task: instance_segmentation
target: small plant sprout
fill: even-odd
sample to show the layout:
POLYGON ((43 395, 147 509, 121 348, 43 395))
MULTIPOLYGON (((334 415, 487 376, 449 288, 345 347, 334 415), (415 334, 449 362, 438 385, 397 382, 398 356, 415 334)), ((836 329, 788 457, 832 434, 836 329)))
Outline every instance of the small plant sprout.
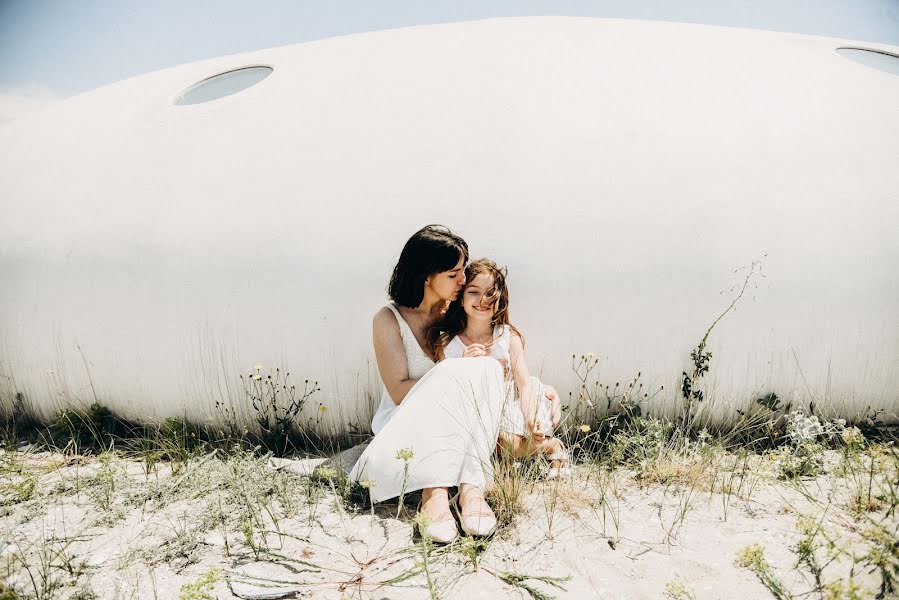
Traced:
POLYGON ((665 595, 672 600, 696 600, 696 595, 679 576, 667 582, 665 588, 665 595))
POLYGON ((764 549, 759 543, 745 548, 738 554, 737 564, 753 572, 775 597, 781 600, 788 600, 793 597, 789 592, 784 585, 776 576, 771 567, 766 560, 764 554, 764 549))
POLYGON ((398 519, 403 509, 406 485, 408 481, 409 465, 410 461, 414 458, 414 454, 412 448, 405 448, 399 450, 396 455, 396 459, 403 461, 403 480, 397 510, 396 518, 398 519))

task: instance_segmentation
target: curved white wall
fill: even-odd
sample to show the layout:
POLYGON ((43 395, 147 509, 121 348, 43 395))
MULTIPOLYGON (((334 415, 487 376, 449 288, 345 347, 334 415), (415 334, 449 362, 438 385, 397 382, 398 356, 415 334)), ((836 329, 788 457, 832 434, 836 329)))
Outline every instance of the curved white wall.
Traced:
POLYGON ((669 404, 690 351, 732 297, 719 293, 742 280, 731 271, 765 254, 765 277, 712 332, 708 391, 718 403, 741 406, 767 391, 817 400, 849 416, 868 405, 899 410, 899 236, 899 77, 852 62, 834 52, 843 40, 716 27, 580 18, 515 18, 384 31, 272 49, 180 66, 100 88, 0 127, 2 218, 0 222, 0 396, 23 391, 45 414, 66 402, 94 397, 134 417, 209 416, 214 397, 241 398, 236 375, 258 363, 321 381, 329 418, 339 427, 366 414, 364 390, 379 394, 370 345, 370 316, 384 300, 389 273, 405 239, 426 222, 445 223, 468 239, 473 256, 487 255, 509 266, 513 317, 526 335, 530 364, 565 393, 571 388, 570 354, 594 351, 603 357, 603 380, 614 384, 642 371, 647 384, 665 385, 669 404), (193 83, 225 70, 255 64, 273 66, 273 75, 241 93, 204 104, 176 107, 171 101, 193 83))

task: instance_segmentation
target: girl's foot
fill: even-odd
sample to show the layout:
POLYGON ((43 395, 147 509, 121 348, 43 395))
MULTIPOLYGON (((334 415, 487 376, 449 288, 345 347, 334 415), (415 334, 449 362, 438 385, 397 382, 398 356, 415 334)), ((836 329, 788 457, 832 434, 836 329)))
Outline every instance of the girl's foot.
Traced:
POLYGON ((481 489, 471 484, 462 484, 458 495, 453 498, 454 504, 458 510, 462 529, 467 533, 474 536, 488 536, 495 530, 497 523, 495 515, 485 500, 481 489))
POLYGON ((562 478, 567 479, 571 478, 570 458, 568 453, 563 444, 558 438, 551 438, 554 443, 551 448, 546 457, 550 462, 550 468, 547 474, 547 479, 558 479, 562 478))
POLYGON ((422 493, 422 498, 419 510, 425 517, 427 525, 423 528, 419 526, 420 533, 439 543, 450 543, 457 537, 458 533, 455 521, 449 509, 448 488, 425 488, 422 493))

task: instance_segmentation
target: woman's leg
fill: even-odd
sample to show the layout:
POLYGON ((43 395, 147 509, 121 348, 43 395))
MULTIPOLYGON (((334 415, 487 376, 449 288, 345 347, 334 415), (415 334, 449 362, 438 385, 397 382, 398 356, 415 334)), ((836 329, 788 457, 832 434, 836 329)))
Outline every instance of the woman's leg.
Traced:
POLYGON ((459 487, 459 507, 463 530, 474 535, 489 535, 495 528, 497 524, 495 515, 485 499, 483 490, 477 485, 462 483, 459 487))
MULTIPOLYGON (((416 490, 445 488, 462 484, 470 484, 487 491, 493 484, 492 458, 495 450, 503 399, 502 369, 494 358, 446 359, 429 371, 410 391, 390 421, 375 437, 352 469, 350 477, 357 481, 369 481, 369 492, 373 502, 378 502, 416 490)), ((434 508, 442 510, 442 502, 438 493, 434 508)))
POLYGON ((436 488, 424 488, 422 491, 422 505, 421 509, 427 516, 430 522, 434 523, 442 521, 452 521, 453 519, 449 506, 449 500, 448 489, 444 487, 438 487, 436 488))

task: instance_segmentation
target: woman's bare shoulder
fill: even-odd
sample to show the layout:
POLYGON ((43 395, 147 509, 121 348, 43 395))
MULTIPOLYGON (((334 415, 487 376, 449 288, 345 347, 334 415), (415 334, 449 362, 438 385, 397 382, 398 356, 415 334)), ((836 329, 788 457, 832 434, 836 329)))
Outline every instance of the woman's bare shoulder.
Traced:
POLYGON ((387 306, 382 306, 375 314, 373 318, 373 331, 384 334, 386 333, 393 332, 399 334, 399 324, 392 310, 387 306))

